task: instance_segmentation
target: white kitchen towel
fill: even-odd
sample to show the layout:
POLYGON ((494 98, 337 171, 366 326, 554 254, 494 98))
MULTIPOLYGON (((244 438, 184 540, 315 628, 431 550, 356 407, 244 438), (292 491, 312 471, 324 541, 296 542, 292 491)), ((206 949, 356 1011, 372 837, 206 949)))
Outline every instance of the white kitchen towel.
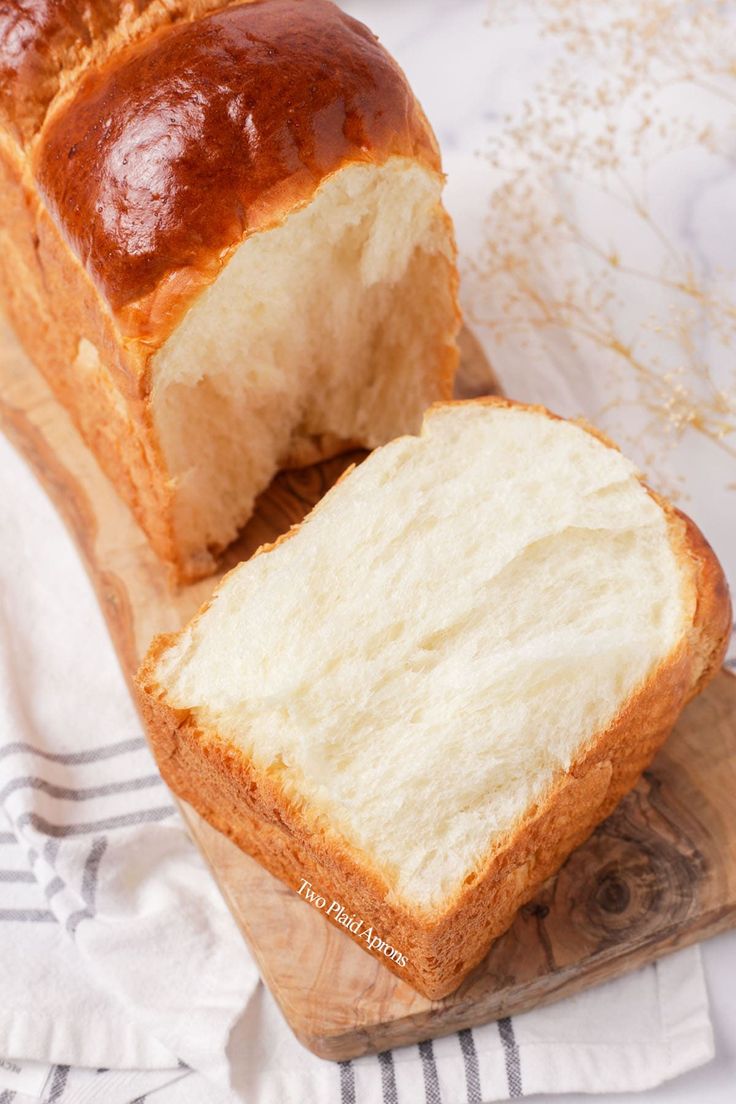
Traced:
POLYGON ((227 1085, 226 1045, 231 1027, 258 985, 258 976, 218 892, 187 835, 168 792, 159 779, 84 572, 69 539, 31 477, 3 441, 0 486, 0 789, 6 822, 0 828, 5 850, 16 839, 26 860, 24 869, 16 853, 0 877, 0 1055, 76 1065, 175 1069, 180 1060, 227 1085))
POLYGON ((0 787, 4 819, 0 825, 0 1050, 0 1104, 22 1103, 21 1078, 46 1100, 68 1104, 116 1104, 148 1097, 166 1104, 246 1101, 252 1104, 365 1104, 425 1100, 431 1104, 501 1099, 527 1093, 639 1089, 653 1085, 712 1057, 712 1037, 699 955, 693 949, 598 989, 539 1011, 374 1057, 336 1064, 314 1058, 296 1042, 260 981, 246 948, 155 771, 89 584, 70 540, 34 478, 5 441, 0 440, 0 787))

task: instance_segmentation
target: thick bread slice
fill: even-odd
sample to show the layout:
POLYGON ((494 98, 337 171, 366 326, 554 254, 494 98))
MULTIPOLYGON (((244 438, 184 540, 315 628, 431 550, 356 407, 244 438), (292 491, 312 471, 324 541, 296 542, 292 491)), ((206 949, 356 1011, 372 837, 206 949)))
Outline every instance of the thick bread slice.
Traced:
POLYGON ((404 437, 378 450, 331 491, 301 525, 230 573, 184 632, 155 640, 138 677, 142 708, 161 771, 173 790, 296 891, 308 883, 335 924, 353 918, 352 936, 418 990, 435 999, 454 989, 539 886, 633 786, 687 702, 720 666, 730 626, 730 604, 724 576, 714 554, 692 522, 647 488, 630 462, 593 429, 505 399, 488 399, 434 406, 417 437, 404 437))

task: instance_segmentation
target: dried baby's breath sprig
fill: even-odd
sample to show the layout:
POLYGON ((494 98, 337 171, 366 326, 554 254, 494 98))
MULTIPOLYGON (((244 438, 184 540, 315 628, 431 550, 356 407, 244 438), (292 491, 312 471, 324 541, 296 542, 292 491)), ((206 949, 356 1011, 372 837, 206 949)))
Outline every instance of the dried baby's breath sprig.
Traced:
POLYGON ((736 256, 731 271, 717 271, 704 259, 692 232, 673 232, 672 216, 661 209, 670 173, 678 172, 678 157, 696 158, 699 172, 733 174, 736 145, 736 33, 733 6, 723 0, 699 4, 662 0, 617 0, 616 5, 583 0, 489 0, 488 22, 491 27, 512 22, 532 11, 540 42, 549 49, 550 61, 533 93, 492 140, 486 153, 500 179, 489 204, 482 250, 471 264, 477 296, 470 305, 470 317, 489 329, 498 345, 511 341, 520 346, 533 335, 563 336, 589 359, 592 351, 605 367, 607 399, 600 412, 639 410, 637 434, 655 448, 669 448, 690 431, 705 436, 727 455, 736 459, 736 256), (597 204, 613 222, 610 233, 590 217, 597 204), (638 311, 636 326, 630 325, 632 304, 638 311))

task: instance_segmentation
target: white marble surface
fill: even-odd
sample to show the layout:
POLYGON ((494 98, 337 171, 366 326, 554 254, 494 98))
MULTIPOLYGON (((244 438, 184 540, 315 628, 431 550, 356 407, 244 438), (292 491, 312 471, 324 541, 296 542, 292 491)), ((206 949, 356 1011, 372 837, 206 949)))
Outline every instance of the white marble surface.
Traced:
MULTIPOLYGON (((642 0, 537 0, 343 0, 344 8, 370 24, 404 67, 438 135, 448 176, 447 201, 457 225, 461 256, 463 305, 511 397, 544 402, 565 415, 584 413, 612 435, 640 463, 654 485, 668 492, 694 517, 718 552, 736 591, 736 203, 736 79, 728 75, 736 20, 736 5, 645 4, 642 0), (573 40, 575 26, 590 35, 573 40)), ((736 932, 707 942, 703 950, 718 1052, 712 1064, 635 1099, 660 1104, 724 1104, 736 1100, 736 932)))

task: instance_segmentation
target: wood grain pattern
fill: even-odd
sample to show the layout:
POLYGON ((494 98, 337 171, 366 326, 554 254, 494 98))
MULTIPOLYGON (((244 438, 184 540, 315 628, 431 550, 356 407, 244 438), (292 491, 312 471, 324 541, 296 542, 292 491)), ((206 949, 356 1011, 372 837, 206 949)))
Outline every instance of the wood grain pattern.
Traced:
MULTIPOLYGON (((724 671, 687 710, 672 737, 638 787, 518 916, 513 926, 456 993, 432 1003, 401 982, 313 909, 183 806, 184 815, 258 961, 263 976, 301 1042, 324 1057, 342 1059, 446 1033, 552 1001, 736 924, 736 680, 724 671)), ((74 536, 90 573, 125 675, 130 679, 153 634, 179 628, 210 592, 216 580, 210 579, 172 593, 166 574, 42 378, 29 363, 5 325, 0 322, 0 419, 6 432, 34 469, 74 536)), ((226 557, 225 569, 298 521, 359 453, 301 471, 282 474, 260 499, 255 516, 226 557)), ((461 394, 483 394, 495 386, 477 343, 464 332, 461 394)))

